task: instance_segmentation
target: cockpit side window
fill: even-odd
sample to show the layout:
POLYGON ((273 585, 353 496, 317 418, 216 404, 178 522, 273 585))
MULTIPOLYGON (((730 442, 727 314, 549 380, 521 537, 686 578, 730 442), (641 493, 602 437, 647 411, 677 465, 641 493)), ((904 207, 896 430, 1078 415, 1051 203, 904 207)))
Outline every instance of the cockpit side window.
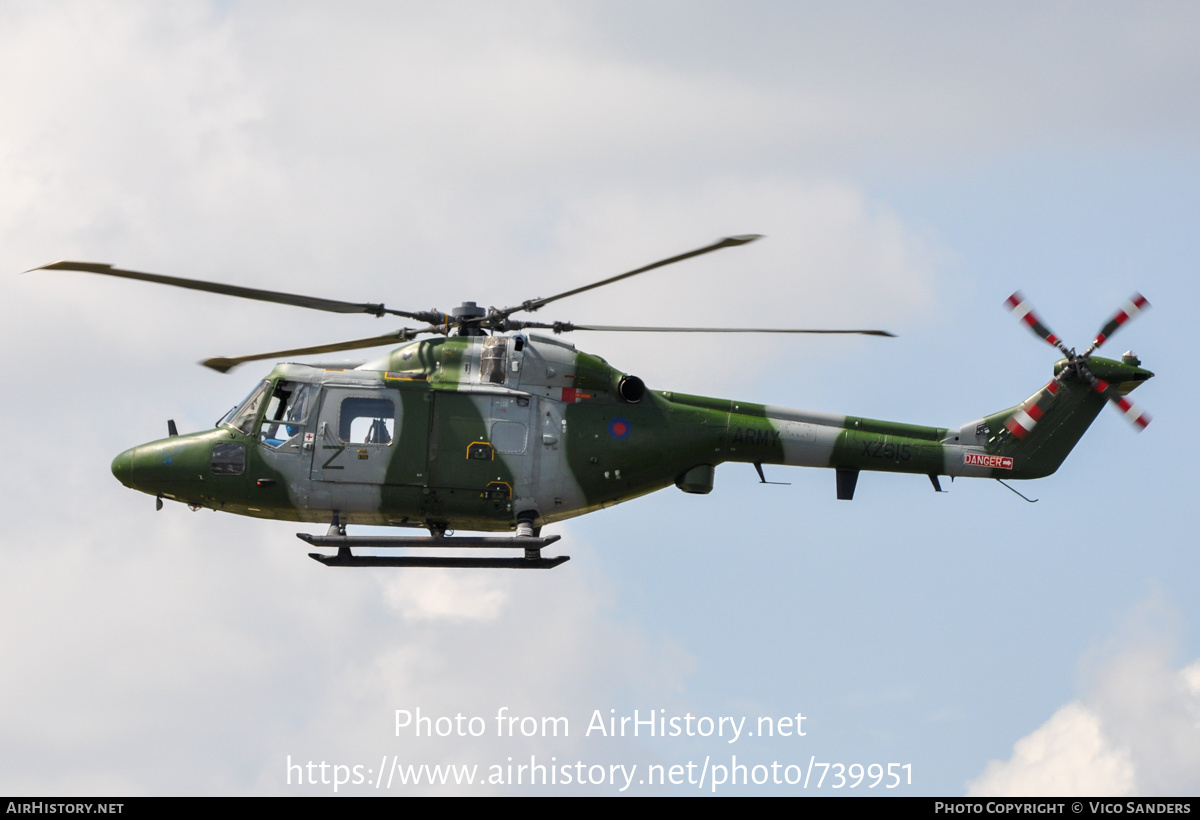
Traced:
POLYGON ((278 448, 301 435, 307 423, 309 410, 316 392, 316 385, 285 380, 280 380, 274 388, 260 427, 259 440, 270 447, 278 448))

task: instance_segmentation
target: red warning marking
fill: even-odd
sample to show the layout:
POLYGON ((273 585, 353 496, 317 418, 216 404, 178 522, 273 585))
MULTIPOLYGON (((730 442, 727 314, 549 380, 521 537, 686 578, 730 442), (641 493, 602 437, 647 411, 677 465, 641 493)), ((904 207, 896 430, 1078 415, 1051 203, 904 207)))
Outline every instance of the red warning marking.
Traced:
POLYGON ((975 453, 966 453, 964 456, 964 464, 968 465, 1011 470, 1013 469, 1013 459, 1010 457, 1004 457, 975 453))

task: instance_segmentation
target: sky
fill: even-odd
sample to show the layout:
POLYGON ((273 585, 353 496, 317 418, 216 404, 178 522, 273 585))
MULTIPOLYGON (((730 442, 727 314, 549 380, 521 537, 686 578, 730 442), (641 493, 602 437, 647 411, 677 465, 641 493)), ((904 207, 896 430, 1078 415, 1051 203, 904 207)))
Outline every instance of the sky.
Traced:
POLYGON ((0 6, 0 339, 10 354, 0 418, 7 433, 0 615, 0 793, 54 795, 508 794, 1197 795, 1200 782, 1200 572, 1191 525, 1194 385, 1181 359, 1195 347, 1200 203, 1200 10, 1190 3, 919 4, 645 3, 92 2, 0 6), (329 569, 309 560, 294 533, 322 528, 165 507, 119 485, 108 468, 117 452, 167 433, 207 429, 269 370, 270 362, 216 375, 196 361, 384 333, 388 323, 69 273, 22 271, 65 258, 413 310, 521 303, 744 232, 765 238, 557 303, 537 319, 606 324, 886 327, 897 339, 649 338, 577 334, 574 343, 656 388, 950 428, 1018 403, 1046 383, 1056 354, 1008 316, 1002 302, 1020 287, 1056 333, 1080 349, 1135 289, 1154 305, 1104 350, 1134 350, 1157 376, 1135 395, 1154 420, 1141 435, 1107 410, 1056 475, 1020 485, 1030 504, 993 482, 962 480, 936 496, 924 478, 864 473, 853 502, 837 501, 829 471, 773 468, 764 487, 748 464, 720 466, 710 496, 665 491, 553 527, 571 561, 550 572, 329 569))

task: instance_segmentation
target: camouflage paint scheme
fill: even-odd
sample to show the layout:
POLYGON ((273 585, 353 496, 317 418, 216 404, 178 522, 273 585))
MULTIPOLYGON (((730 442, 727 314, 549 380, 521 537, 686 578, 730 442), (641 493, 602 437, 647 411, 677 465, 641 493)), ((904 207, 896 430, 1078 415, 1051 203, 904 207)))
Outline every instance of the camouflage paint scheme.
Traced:
MULTIPOLYGON (((1017 439, 1005 423, 1040 396, 951 430, 648 390, 636 402, 623 399, 620 386, 626 374, 560 340, 522 334, 439 338, 412 342, 351 371, 296 364, 279 364, 243 405, 213 430, 155 441, 123 452, 112 463, 113 474, 129 488, 196 506, 263 518, 328 523, 337 515, 342 523, 489 531, 513 531, 520 514, 541 527, 675 485, 687 493, 711 492, 715 466, 727 461, 928 475, 1032 479, 1053 474, 1107 402, 1085 382, 1068 375, 1036 427, 1017 439), (267 417, 269 396, 285 389, 293 391, 287 423, 267 417)), ((1125 394, 1153 374, 1125 361, 1091 358, 1090 370, 1125 394)))

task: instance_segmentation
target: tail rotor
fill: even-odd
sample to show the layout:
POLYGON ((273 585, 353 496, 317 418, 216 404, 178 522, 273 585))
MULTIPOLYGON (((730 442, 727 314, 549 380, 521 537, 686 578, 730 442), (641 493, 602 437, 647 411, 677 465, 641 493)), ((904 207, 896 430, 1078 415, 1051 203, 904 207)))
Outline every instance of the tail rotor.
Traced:
POLYGON ((1129 382, 1136 383, 1152 377, 1152 373, 1140 369, 1140 361, 1131 353, 1126 353, 1119 362, 1091 357, 1121 326, 1150 306, 1145 297, 1136 292, 1105 324, 1085 352, 1081 355, 1069 348, 1039 319, 1029 301, 1018 291, 1006 299, 1006 304, 1017 318, 1042 340, 1060 350, 1065 357, 1054 378, 1040 391, 1020 406, 1004 424, 1009 432, 1019 439, 1025 438, 1051 406, 1064 384, 1073 379, 1085 382, 1114 405, 1139 432, 1149 424, 1150 417, 1124 395, 1133 387, 1118 387, 1129 382))

